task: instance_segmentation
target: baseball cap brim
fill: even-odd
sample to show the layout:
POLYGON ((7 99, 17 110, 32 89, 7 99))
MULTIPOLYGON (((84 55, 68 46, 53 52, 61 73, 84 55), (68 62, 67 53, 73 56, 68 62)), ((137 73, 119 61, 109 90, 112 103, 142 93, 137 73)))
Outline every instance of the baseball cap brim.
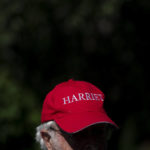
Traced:
POLYGON ((96 112, 81 112, 83 113, 79 112, 81 113, 74 113, 64 114, 66 115, 59 117, 61 118, 56 118, 55 120, 59 127, 66 132, 71 133, 75 133, 80 131, 86 128, 95 124, 106 123, 106 124, 110 124, 117 128, 119 128, 117 124, 110 119, 106 113, 96 112))

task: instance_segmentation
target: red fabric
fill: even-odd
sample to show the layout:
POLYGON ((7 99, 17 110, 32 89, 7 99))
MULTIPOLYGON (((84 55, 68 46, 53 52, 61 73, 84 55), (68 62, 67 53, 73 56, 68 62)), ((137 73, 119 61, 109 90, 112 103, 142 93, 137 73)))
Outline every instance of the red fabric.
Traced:
POLYGON ((56 121, 56 122, 64 131, 69 132, 71 133, 76 132, 85 128, 88 126, 98 123, 109 123, 117 127, 117 126, 108 116, 103 108, 104 96, 103 92, 95 86, 92 84, 84 81, 80 81, 70 80, 69 81, 58 84, 53 90, 48 93, 44 101, 43 106, 41 118, 41 123, 46 122, 52 120, 56 121))

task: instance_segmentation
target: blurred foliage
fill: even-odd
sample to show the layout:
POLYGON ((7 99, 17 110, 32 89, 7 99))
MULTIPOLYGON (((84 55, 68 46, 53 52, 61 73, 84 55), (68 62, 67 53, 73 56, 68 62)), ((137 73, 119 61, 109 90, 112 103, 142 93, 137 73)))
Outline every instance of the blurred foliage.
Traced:
POLYGON ((28 149, 40 149, 34 140, 35 128, 40 122, 40 114, 43 101, 46 93, 59 83, 70 78, 89 81, 101 88, 104 92, 106 96, 105 107, 109 115, 120 127, 120 131, 114 134, 112 139, 109 143, 108 149, 113 150, 150 150, 150 132, 150 110, 150 98, 148 88, 148 63, 149 33, 149 24, 148 20, 150 13, 150 3, 145 0, 108 0, 94 1, 90 0, 74 1, 45 0, 29 1, 25 0, 19 1, 1 0, 0 3, 0 128, 2 131, 0 135, 0 141, 1 149, 19 148, 24 150, 28 149))
POLYGON ((0 103, 0 123, 1 131, 0 142, 3 146, 0 148, 5 149, 6 149, 10 147, 18 145, 19 146, 24 146, 25 150, 29 144, 27 141, 30 139, 33 141, 32 139, 34 139, 34 135, 32 133, 35 128, 37 122, 41 120, 39 119, 40 113, 38 108, 37 99, 33 92, 28 89, 28 90, 20 85, 10 77, 8 71, 4 72, 3 70, 0 75, 0 94, 1 98, 0 103), (28 140, 23 138, 28 137, 28 140), (7 144, 5 145, 3 145, 3 144, 7 144))

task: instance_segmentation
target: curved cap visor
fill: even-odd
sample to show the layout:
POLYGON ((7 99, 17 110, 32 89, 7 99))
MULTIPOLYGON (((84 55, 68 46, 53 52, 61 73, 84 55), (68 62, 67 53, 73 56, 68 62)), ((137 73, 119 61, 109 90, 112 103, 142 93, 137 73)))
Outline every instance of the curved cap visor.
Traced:
POLYGON ((81 113, 81 112, 79 113, 74 113, 66 114, 62 117, 58 118, 55 119, 56 123, 58 124, 61 129, 62 129, 66 132, 71 133, 75 133, 80 131, 92 125, 102 123, 107 123, 112 125, 116 127, 117 129, 118 127, 105 113, 95 112, 85 112, 81 113))

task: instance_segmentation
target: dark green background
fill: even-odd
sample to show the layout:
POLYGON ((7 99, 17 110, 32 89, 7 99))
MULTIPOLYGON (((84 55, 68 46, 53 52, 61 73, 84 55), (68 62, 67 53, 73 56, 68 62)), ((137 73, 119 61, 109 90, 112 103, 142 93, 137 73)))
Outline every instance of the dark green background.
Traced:
POLYGON ((0 3, 0 131, 0 145, 2 150, 10 149, 33 150, 39 150, 39 145, 34 141, 35 130, 36 126, 40 124, 40 115, 42 104, 46 94, 57 84, 72 78, 78 80, 83 80, 91 82, 100 88, 106 95, 104 106, 109 116, 120 126, 120 130, 115 132, 109 142, 108 150, 150 150, 150 96, 148 88, 149 57, 148 53, 149 49, 149 27, 150 5, 149 1, 143 0, 73 0, 16 0, 12 1, 8 0, 1 0, 0 3))

